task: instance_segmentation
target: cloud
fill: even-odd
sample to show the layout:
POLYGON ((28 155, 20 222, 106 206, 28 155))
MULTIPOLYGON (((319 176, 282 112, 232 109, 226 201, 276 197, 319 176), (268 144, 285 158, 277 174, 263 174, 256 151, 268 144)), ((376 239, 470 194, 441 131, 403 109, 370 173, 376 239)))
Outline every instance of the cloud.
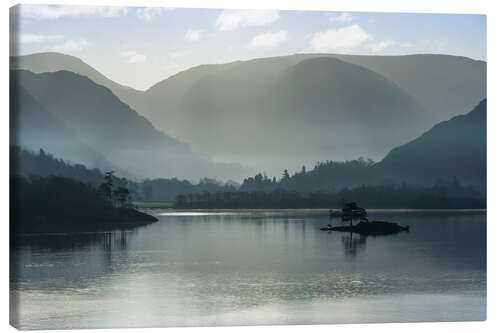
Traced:
POLYGON ((340 22, 341 23, 348 23, 352 21, 353 20, 353 16, 349 13, 342 13, 338 15, 332 15, 329 17, 329 21, 332 23, 340 22))
POLYGON ((317 52, 349 52, 361 46, 373 38, 363 29, 358 24, 336 29, 332 29, 322 32, 318 32, 314 33, 311 43, 311 48, 317 52))
MULTIPOLYGON (((310 47, 308 51, 327 53, 330 52, 338 52, 345 53, 355 51, 368 51, 374 53, 379 52, 393 45, 398 44, 396 41, 388 39, 386 40, 377 40, 371 35, 358 25, 353 25, 335 29, 331 29, 326 31, 314 33, 310 43, 310 47)), ((407 44, 404 46, 408 47, 413 44, 407 42, 400 45, 407 44)))
POLYGON ((139 19, 147 21, 151 21, 153 19, 158 16, 160 16, 165 12, 174 10, 174 8, 151 7, 150 7, 143 7, 145 8, 140 8, 136 9, 136 14, 139 19))
POLYGON ((171 58, 176 59, 174 58, 179 58, 187 56, 192 52, 189 51, 171 51, 173 52, 169 52, 168 54, 171 58))
POLYGON ((233 30, 244 27, 263 26, 270 24, 276 21, 280 18, 279 11, 275 10, 222 10, 216 21, 216 27, 221 31, 228 31, 233 30))
POLYGON ((137 52, 133 50, 129 51, 126 51, 121 53, 121 56, 125 58, 126 58, 126 63, 131 64, 142 63, 146 61, 147 57, 144 55, 137 52))
POLYGON ((89 16, 112 17, 118 17, 127 13, 127 7, 87 6, 78 6, 56 5, 20 5, 17 10, 22 18, 27 18, 43 20, 52 20, 65 17, 82 17, 89 16))
POLYGON ((81 51, 87 47, 90 43, 84 39, 73 40, 72 39, 64 41, 62 44, 55 45, 50 48, 52 51, 61 52, 70 52, 81 51))
POLYGON ((391 40, 385 40, 381 41, 369 43, 364 47, 373 52, 377 52, 381 51, 394 44, 395 44, 395 41, 391 40))
POLYGON ((19 37, 19 43, 23 44, 42 43, 58 40, 64 38, 64 35, 61 34, 53 35, 33 34, 21 34, 19 37))
POLYGON ((267 32, 256 36, 252 39, 250 43, 250 47, 255 48, 274 48, 287 39, 287 32, 283 30, 276 32, 267 32))
POLYGON ((185 39, 191 42, 199 41, 204 30, 193 30, 189 29, 186 33, 185 35, 185 39))

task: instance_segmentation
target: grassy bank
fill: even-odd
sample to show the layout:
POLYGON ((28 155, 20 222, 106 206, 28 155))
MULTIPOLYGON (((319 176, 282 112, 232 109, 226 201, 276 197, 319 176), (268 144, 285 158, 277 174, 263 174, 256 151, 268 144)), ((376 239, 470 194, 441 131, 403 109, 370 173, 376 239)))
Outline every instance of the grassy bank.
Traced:
POLYGON ((135 201, 131 203, 133 204, 133 206, 140 209, 142 208, 153 209, 162 209, 173 208, 174 202, 151 201, 149 202, 135 201))

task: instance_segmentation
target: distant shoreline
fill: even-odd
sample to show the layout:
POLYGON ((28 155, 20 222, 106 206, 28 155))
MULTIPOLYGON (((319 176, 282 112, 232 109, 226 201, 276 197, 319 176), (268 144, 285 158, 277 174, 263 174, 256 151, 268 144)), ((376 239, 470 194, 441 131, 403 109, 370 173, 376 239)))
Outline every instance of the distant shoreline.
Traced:
MULTIPOLYGON (((186 216, 209 215, 224 215, 228 216, 235 215, 253 215, 280 216, 290 214, 294 216, 329 216, 329 209, 323 209, 314 208, 306 209, 302 208, 292 209, 213 209, 171 209, 150 208, 142 210, 147 211, 153 211, 160 216, 186 216)), ((460 213, 487 213, 487 209, 395 209, 367 208, 367 212, 375 214, 380 213, 420 213, 424 214, 441 213, 447 214, 460 213)))

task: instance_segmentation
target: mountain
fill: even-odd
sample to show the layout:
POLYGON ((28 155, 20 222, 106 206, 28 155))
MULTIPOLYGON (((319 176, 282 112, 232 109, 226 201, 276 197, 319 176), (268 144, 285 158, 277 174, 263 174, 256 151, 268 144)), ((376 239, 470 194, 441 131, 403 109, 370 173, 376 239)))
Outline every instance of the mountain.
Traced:
POLYGON ((202 65, 188 69, 159 82, 143 92, 119 84, 109 79, 78 58, 54 52, 49 52, 10 57, 10 69, 26 69, 36 73, 66 70, 88 77, 96 83, 106 86, 123 101, 142 114, 148 117, 163 110, 169 112, 170 104, 174 104, 192 85, 205 76, 237 67, 245 67, 252 70, 244 72, 250 80, 255 76, 264 76, 269 79, 281 74, 288 68, 306 59, 322 57, 331 57, 365 67, 384 76, 409 93, 435 117, 434 121, 441 121, 469 111, 480 101, 486 97, 486 62, 471 59, 466 57, 436 54, 421 54, 398 56, 376 56, 333 54, 299 54, 234 62, 222 64, 202 65))
POLYGON ((64 54, 53 52, 45 52, 22 56, 10 56, 10 70, 28 70, 36 74, 48 72, 55 72, 63 70, 69 71, 87 77, 94 82, 98 84, 106 87, 122 100, 128 103, 135 98, 140 98, 142 92, 126 86, 114 82, 80 59, 76 57, 64 54))
POLYGON ((486 63, 463 57, 427 54, 403 56, 364 56, 329 54, 299 54, 289 56, 266 58, 234 62, 228 64, 199 66, 182 72, 158 83, 143 93, 145 98, 134 100, 135 108, 158 127, 193 144, 195 148, 222 159, 239 161, 276 174, 285 167, 298 167, 304 160, 315 161, 329 159, 350 159, 364 156, 378 160, 394 147, 420 134, 433 124, 470 111, 478 102, 486 97, 486 63), (366 106, 383 109, 385 113, 370 112, 366 106), (206 140, 204 133, 224 133, 206 140), (377 97, 376 91, 385 91, 385 101, 377 97), (374 73, 386 80, 374 80, 374 73), (352 73, 341 71, 341 67, 348 68, 352 73), (381 116, 371 120, 369 115, 381 116), (395 90, 389 93, 388 86, 395 90), (374 97, 378 104, 371 103, 374 97), (363 88, 351 84, 359 83, 363 88), (323 73, 330 73, 328 79, 323 73), (293 149, 286 151, 287 145, 293 149), (369 86, 376 83, 382 86, 369 86), (397 108, 401 113, 398 118, 397 108))
POLYGON ((486 158, 487 154, 486 139, 486 98, 466 115, 460 115, 436 125, 416 139, 394 149, 381 161, 373 166, 378 176, 397 181, 403 181, 410 184, 432 184, 438 179, 449 179, 455 176, 464 184, 473 184, 484 193, 486 189, 486 158))
POLYGON ((434 54, 417 54, 402 56, 368 56, 346 55, 334 55, 339 59, 362 66, 379 73, 399 86, 413 96, 433 115, 436 122, 445 120, 457 115, 467 113, 486 97, 486 62, 475 60, 465 57, 434 54))
POLYGON ((188 69, 159 82, 144 92, 122 86, 108 79, 77 58, 55 53, 44 53, 11 58, 11 66, 39 72, 66 69, 88 77, 92 80, 107 87, 126 104, 150 120, 155 127, 191 144, 194 150, 206 152, 220 161, 237 161, 258 169, 265 169, 276 174, 285 167, 297 168, 304 160, 315 161, 330 159, 340 160, 356 158, 361 155, 378 160, 394 147, 418 135, 435 123, 467 112, 486 96, 486 63, 463 57, 426 54, 402 56, 365 56, 334 54, 299 54, 219 64, 202 65, 188 69))
POLYGON ((76 137, 71 129, 60 119, 51 113, 41 105, 15 79, 15 75, 11 71, 10 98, 10 144, 14 146, 21 146, 36 151, 40 149, 49 150, 56 154, 76 163, 84 163, 93 168, 101 168, 106 169, 113 168, 103 155, 84 143, 76 137))
MULTIPOLYGON (((191 179, 197 179, 199 175, 208 173, 212 176, 220 176, 228 174, 232 177, 240 176, 241 168, 235 165, 216 164, 207 157, 192 152, 189 146, 155 129, 150 122, 121 101, 107 88, 97 84, 88 78, 68 71, 49 72, 38 74, 23 70, 12 71, 12 82, 24 89, 46 110, 51 114, 47 116, 59 119, 77 139, 101 153, 117 167, 125 170, 139 178, 148 177, 173 176, 191 179)), ((59 132, 51 133, 48 129, 52 121, 48 121, 48 127, 41 123, 39 132, 44 132, 56 142, 64 140, 65 136, 61 136, 59 132)), ((55 151, 49 147, 48 151, 64 158, 68 156, 55 151)), ((20 129, 21 135, 25 129, 22 125, 20 129)))
MULTIPOLYGON (((168 132, 185 139, 197 149, 223 160, 236 160, 255 168, 265 169, 276 174, 288 166, 300 165, 304 160, 313 162, 332 156, 339 159, 356 157, 363 155, 374 158, 381 157, 392 147, 417 135, 420 129, 430 125, 426 112, 412 96, 384 77, 363 67, 332 58, 308 58, 291 67, 273 65, 280 60, 275 58, 272 62, 262 61, 235 63, 223 70, 204 75, 177 96, 175 102, 163 101, 163 111, 149 116, 157 126, 164 126, 168 132)), ((159 100, 153 96, 150 101, 159 100)))
POLYGON ((246 178, 239 190, 249 192, 258 191, 269 192, 281 189, 306 195, 321 192, 326 194, 350 192, 344 188, 357 188, 357 192, 361 196, 372 191, 378 191, 381 196, 394 192, 395 187, 402 188, 401 195, 405 189, 425 188, 432 189, 434 195, 446 188, 447 195, 458 196, 485 197, 486 191, 486 98, 470 112, 439 123, 415 139, 392 150, 378 163, 361 158, 349 161, 327 161, 318 163, 309 171, 304 167, 299 172, 288 171, 279 179, 272 179, 260 173, 253 177, 246 178), (401 187, 402 183, 410 186, 401 187))
MULTIPOLYGON (((188 88, 190 83, 207 75, 237 67, 244 68, 242 72, 252 81, 254 76, 264 77, 268 79, 281 75, 287 69, 306 59, 330 57, 359 65, 378 73, 390 80, 413 96, 423 107, 430 111, 429 115, 437 122, 469 111, 481 100, 486 97, 486 63, 465 57, 433 54, 422 54, 399 56, 365 56, 338 54, 296 54, 294 55, 239 61, 218 65, 206 65, 195 67, 179 73, 156 84, 145 92, 147 98, 130 101, 138 111, 147 116, 151 116, 151 112, 158 112, 159 100, 170 101, 170 95, 165 95, 170 89, 178 89, 174 97, 182 96, 188 88)), ((166 113, 170 110, 167 104, 166 113)))

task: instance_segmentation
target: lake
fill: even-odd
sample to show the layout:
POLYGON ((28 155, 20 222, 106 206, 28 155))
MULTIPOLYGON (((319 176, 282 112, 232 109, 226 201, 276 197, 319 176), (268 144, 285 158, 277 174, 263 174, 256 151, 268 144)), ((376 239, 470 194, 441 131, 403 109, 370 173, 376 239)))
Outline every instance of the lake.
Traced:
POLYGON ((319 231, 320 226, 340 223, 313 210, 199 212, 178 212, 170 210, 152 212, 159 218, 159 222, 132 230, 101 233, 30 235, 21 238, 19 246, 11 251, 11 323, 21 329, 46 329, 185 326, 357 323, 486 320, 486 211, 369 211, 369 217, 410 226, 410 231, 389 236, 363 237, 355 234, 319 231))

